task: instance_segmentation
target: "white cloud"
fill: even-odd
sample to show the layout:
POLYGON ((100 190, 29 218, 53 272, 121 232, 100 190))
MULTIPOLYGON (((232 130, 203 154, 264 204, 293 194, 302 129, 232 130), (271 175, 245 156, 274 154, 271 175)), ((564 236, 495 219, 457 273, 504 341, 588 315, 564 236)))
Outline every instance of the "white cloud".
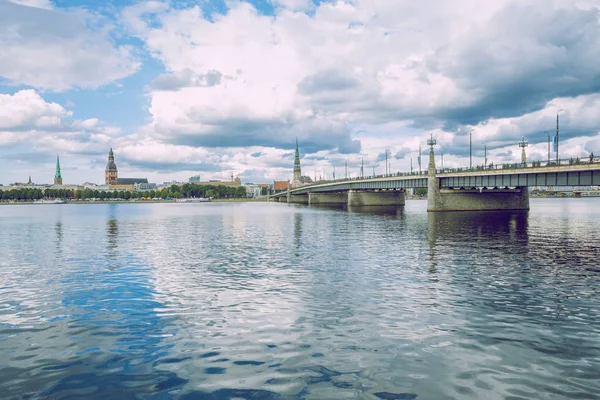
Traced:
MULTIPOLYGON (((146 50, 164 65, 166 71, 147 86, 150 120, 129 137, 95 119, 65 123, 61 111, 36 114, 34 125, 68 130, 36 144, 48 149, 58 146, 96 154, 110 143, 117 147, 122 164, 179 177, 196 168, 206 171, 202 176, 222 178, 230 173, 282 178, 289 175, 293 160, 287 158, 297 136, 300 140, 306 169, 331 174, 332 164, 350 163, 355 171, 362 157, 368 166, 382 164, 377 160, 387 147, 395 154, 393 169, 409 169, 409 157, 415 158, 419 143, 425 144, 429 132, 434 132, 450 163, 468 158, 468 129, 475 126, 479 157, 483 142, 488 144, 490 157, 519 159, 514 143, 524 135, 530 140, 532 155, 543 152, 545 130, 552 130, 556 108, 568 108, 563 115, 566 155, 594 145, 599 121, 595 117, 600 89, 598 2, 591 0, 520 1, 438 0, 419 2, 408 0, 363 0, 323 2, 316 6, 305 0, 271 0, 276 10, 275 16, 263 15, 245 1, 227 1, 228 12, 205 17, 198 6, 170 8, 168 1, 141 2, 122 10, 122 20, 129 32, 143 41, 146 50)), ((82 25, 91 15, 77 10, 45 10, 13 6, 13 10, 36 12, 41 25, 31 23, 5 30, 0 39, 9 44, 10 58, 0 65, 0 74, 14 81, 56 90, 77 87, 96 87, 121 78, 138 69, 132 49, 116 46, 110 37, 110 26, 95 30, 82 25), (54 18, 54 25, 44 24, 42 14, 54 18), (77 29, 86 34, 71 38, 77 29)), ((14 129, 9 134, 13 142, 20 132, 14 129)))
POLYGON ((37 88, 61 91, 76 87, 83 88, 96 88, 136 72, 140 65, 130 47, 122 45, 115 45, 110 36, 110 27, 96 16, 81 9, 53 9, 33 7, 33 5, 42 6, 47 3, 39 1, 27 1, 32 7, 0 2, 0 77, 5 77, 11 84, 26 85, 37 88))
POLYGON ((16 4, 37 8, 45 9, 49 10, 53 8, 53 6, 50 0, 7 0, 10 2, 16 4))
POLYGON ((12 95, 0 94, 0 132, 11 130, 23 130, 41 128, 49 128, 59 126, 64 118, 71 117, 71 113, 58 104, 45 102, 34 90, 23 90, 12 95))
MULTIPOLYGON (((300 127, 308 128, 301 139, 312 146, 316 137, 327 136, 322 130, 311 132, 307 121, 319 119, 334 127, 341 122, 360 124, 373 131, 390 122, 405 121, 439 129, 446 120, 456 124, 493 116, 494 98, 501 100, 501 93, 524 86, 529 74, 537 74, 540 68, 553 62, 543 57, 537 63, 534 55, 526 58, 521 68, 519 58, 527 54, 528 47, 517 43, 532 43, 531 51, 543 55, 544 39, 551 50, 560 45, 556 36, 538 27, 563 15, 562 26, 579 25, 573 36, 590 39, 600 28, 592 21, 596 11, 577 10, 572 2, 558 1, 551 6, 541 0, 519 8, 508 0, 484 3, 472 0, 449 3, 443 1, 421 3, 393 0, 367 1, 322 2, 311 16, 293 10, 300 2, 273 2, 281 7, 275 17, 261 15, 248 3, 233 1, 227 14, 213 16, 214 21, 207 20, 198 6, 186 9, 167 9, 156 3, 134 6, 124 11, 124 19, 132 31, 145 42, 151 53, 164 64, 169 74, 161 77, 161 83, 179 90, 150 87, 152 123, 144 131, 166 141, 181 142, 182 135, 189 144, 206 145, 216 135, 222 138, 218 145, 229 146, 253 136, 256 144, 281 146, 284 140, 291 144, 300 127), (484 37, 506 49, 494 51, 497 66, 486 64, 484 37), (511 34, 509 43, 497 32, 513 19, 522 38, 511 34), (196 82, 211 71, 225 78, 204 86, 196 82), (267 139, 271 135, 278 135, 278 145, 267 139), (522 13, 531 13, 533 18, 521 17, 522 13), (467 75, 474 68, 482 73, 467 75)), ((515 115, 552 98, 552 92, 536 85, 530 94, 520 95, 515 107, 501 103, 497 107, 501 113, 515 115)), ((583 59, 594 59, 573 42, 565 42, 565 57, 574 57, 580 67, 585 69, 583 59)), ((320 138, 321 149, 334 149, 341 137, 333 135, 329 141, 320 138)), ((593 71, 589 70, 576 90, 583 91, 586 83, 595 80, 593 71)), ((551 80, 560 72, 556 67, 547 73, 551 80)), ((349 131, 342 145, 349 146, 351 138, 349 131)))

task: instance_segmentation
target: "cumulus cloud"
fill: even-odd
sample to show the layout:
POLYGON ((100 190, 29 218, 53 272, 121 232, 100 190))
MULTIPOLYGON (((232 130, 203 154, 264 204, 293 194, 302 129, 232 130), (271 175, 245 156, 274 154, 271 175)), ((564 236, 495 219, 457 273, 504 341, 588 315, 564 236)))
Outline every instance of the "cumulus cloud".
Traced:
POLYGON ((56 103, 49 103, 45 101, 33 90, 23 90, 12 95, 0 94, 0 132, 31 130, 31 129, 59 127, 64 119, 69 117, 73 114, 66 110, 60 105, 56 103))
POLYGON ((49 2, 26 0, 17 3, 0 2, 0 76, 17 85, 27 85, 35 88, 62 91, 75 87, 84 88, 96 88, 132 74, 140 67, 133 50, 125 45, 116 46, 111 38, 109 27, 96 16, 81 9, 66 10, 57 8, 51 9, 49 2))
MULTIPOLYGON (((144 131, 168 142, 198 146, 260 145, 288 148, 296 135, 305 140, 309 151, 328 150, 354 153, 362 151, 360 141, 349 132, 340 135, 340 126, 348 122, 364 124, 371 132, 392 121, 409 121, 412 127, 453 131, 460 132, 463 127, 513 117, 541 110, 551 99, 597 93, 600 84, 598 62, 600 29, 597 7, 558 1, 554 7, 538 0, 524 5, 506 0, 483 5, 476 1, 465 0, 449 5, 441 1, 426 5, 405 1, 357 1, 320 3, 311 15, 294 11, 296 2, 274 2, 281 7, 275 18, 262 15, 251 5, 243 2, 231 3, 228 12, 209 21, 199 7, 171 10, 156 6, 133 6, 124 12, 125 20, 134 34, 144 40, 150 52, 172 72, 157 79, 150 87, 152 123, 144 131), (231 81, 208 84, 204 78, 211 70, 230 77, 231 81), (435 27, 423 31, 422 26, 435 27)), ((512 137, 507 127, 499 128, 498 134, 512 137)))
MULTIPOLYGON (((128 33, 141 40, 147 53, 164 66, 164 72, 147 85, 149 120, 131 135, 105 133, 108 127, 95 119, 66 123, 69 111, 49 105, 33 117, 12 115, 3 122, 12 125, 9 141, 18 136, 18 127, 43 125, 47 132, 66 130, 73 138, 61 133, 62 145, 94 152, 85 146, 86 135, 95 135, 94 143, 118 144, 122 162, 148 171, 194 169, 225 176, 232 172, 244 176, 286 177, 290 174, 296 137, 300 142, 303 164, 312 171, 327 171, 333 165, 347 162, 355 168, 363 157, 370 167, 379 165, 386 148, 396 169, 408 169, 408 162, 433 132, 448 163, 458 162, 469 154, 469 130, 473 131, 474 152, 479 158, 487 144, 489 158, 519 160, 517 142, 525 135, 533 155, 542 157, 549 132, 554 135, 557 109, 567 109, 561 113, 561 139, 566 142, 565 154, 579 154, 596 145, 600 121, 596 111, 600 105, 600 13, 596 0, 515 1, 439 0, 420 2, 409 0, 365 0, 318 2, 299 0, 271 0, 275 15, 266 15, 247 1, 229 1, 224 12, 205 15, 200 6, 159 1, 139 2, 122 10, 121 19, 128 33)), ((89 21, 89 13, 73 10, 47 10, 11 4, 11 18, 0 17, 0 26, 13 27, 0 33, 0 48, 12 51, 8 63, 0 62, 0 75, 14 82, 57 90, 73 87, 96 87, 131 73, 138 68, 132 51, 111 41, 109 28, 96 30, 80 21, 89 21), (75 55, 68 61, 37 63, 17 51, 21 42, 24 49, 46 51, 75 55), (43 21, 42 16, 52 16, 55 27, 43 21), (59 63, 67 65, 59 75, 54 75, 59 63), (85 32, 81 39, 71 34, 75 29, 85 32), (12 18, 26 23, 9 25, 12 18), (89 58, 80 59, 82 47, 89 58)))
POLYGON ((72 119, 73 113, 57 103, 45 101, 35 90, 21 90, 12 95, 0 94, 0 145, 28 142, 42 151, 48 150, 53 152, 57 150, 83 153, 92 149, 99 149, 99 145, 105 146, 114 137, 118 137, 121 132, 120 129, 107 125, 95 118, 84 120, 72 119))

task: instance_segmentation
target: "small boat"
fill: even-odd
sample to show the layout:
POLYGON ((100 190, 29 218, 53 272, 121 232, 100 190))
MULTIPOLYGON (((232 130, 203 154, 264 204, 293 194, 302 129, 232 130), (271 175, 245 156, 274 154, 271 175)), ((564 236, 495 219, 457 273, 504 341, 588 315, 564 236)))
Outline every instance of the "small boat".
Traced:
POLYGON ((209 202, 212 200, 209 198, 184 198, 182 199, 177 199, 176 202, 179 203, 196 203, 205 202, 209 202))
POLYGON ((63 204, 66 202, 62 199, 40 199, 34 201, 33 204, 63 204))

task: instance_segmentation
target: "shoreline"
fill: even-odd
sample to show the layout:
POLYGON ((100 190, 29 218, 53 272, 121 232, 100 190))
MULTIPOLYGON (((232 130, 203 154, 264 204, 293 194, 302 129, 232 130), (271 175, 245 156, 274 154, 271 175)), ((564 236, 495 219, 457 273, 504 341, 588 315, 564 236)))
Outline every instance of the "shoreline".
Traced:
MULTIPOLYGON (((161 203, 168 204, 197 204, 195 203, 179 203, 174 200, 161 200, 125 201, 116 201, 104 200, 92 201, 84 200, 82 201, 68 201, 55 205, 82 205, 105 204, 157 204, 161 203)), ((251 199, 253 198, 246 199, 241 198, 237 199, 214 199, 209 202, 197 202, 200 203, 224 203, 231 202, 267 202, 266 199, 251 199)), ((12 202, 0 201, 0 206, 5 205, 38 205, 32 201, 14 201, 12 202)))
MULTIPOLYGON (((91 201, 83 200, 85 201, 67 201, 56 205, 83 205, 106 204, 186 204, 197 204, 195 203, 179 203, 174 200, 154 200, 132 201, 109 201, 105 200, 91 201)), ((209 202, 203 202, 206 203, 267 203, 279 203, 272 201, 268 201, 264 198, 257 199, 249 198, 235 198, 231 199, 214 199, 209 202)), ((554 196, 556 195, 548 196, 534 195, 530 198, 558 199, 575 199, 596 198, 600 198, 600 195, 596 196, 554 196)), ((38 204, 31 201, 16 201, 12 202, 0 201, 0 206, 21 205, 31 205, 38 204)), ((427 200, 427 197, 407 197, 406 200, 427 200)))

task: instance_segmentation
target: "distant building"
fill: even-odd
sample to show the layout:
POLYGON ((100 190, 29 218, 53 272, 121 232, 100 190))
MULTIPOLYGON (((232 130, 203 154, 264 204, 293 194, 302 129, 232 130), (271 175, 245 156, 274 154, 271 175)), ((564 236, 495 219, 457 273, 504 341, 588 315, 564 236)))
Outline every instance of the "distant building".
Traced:
POLYGON ((148 184, 148 182, 147 178, 118 178, 117 183, 115 184, 122 185, 127 185, 144 184, 148 184))
POLYGON ((196 175, 189 178, 189 183, 199 183, 201 181, 200 176, 201 175, 196 175))
POLYGON ((114 155, 112 147, 109 152, 108 161, 105 172, 105 184, 110 185, 116 185, 118 182, 118 172, 117 167, 114 160, 114 155))
POLYGON ((294 165, 293 176, 292 185, 293 187, 297 187, 302 185, 302 179, 299 152, 298 141, 296 138, 296 148, 295 152, 294 165))
MULTIPOLYGON (((233 180, 233 176, 231 181, 211 180, 205 182, 199 181, 197 181, 191 182, 198 185, 211 186, 217 186, 236 187, 240 187, 242 186, 240 178, 238 177, 234 179, 233 180)), ((177 182, 172 183, 175 184, 179 186, 180 186, 184 183, 177 182)))
POLYGON ((261 195, 262 189, 259 185, 255 184, 246 184, 245 187, 247 195, 247 197, 260 197, 261 195))
POLYGON ((137 191, 144 191, 155 190, 157 187, 158 186, 154 183, 147 183, 141 182, 139 183, 135 183, 134 185, 134 189, 137 191))
POLYGON ((108 185, 110 190, 122 190, 133 191, 136 184, 148 184, 147 178, 118 178, 118 172, 116 164, 114 159, 114 155, 112 147, 109 152, 108 161, 105 172, 105 184, 108 185))
POLYGON ((287 191, 290 185, 290 182, 288 181, 274 181, 273 188, 274 192, 276 192, 287 191))
POLYGON ((60 166, 59 157, 57 153, 56 166, 54 181, 54 185, 62 185, 63 182, 62 179, 60 166))

